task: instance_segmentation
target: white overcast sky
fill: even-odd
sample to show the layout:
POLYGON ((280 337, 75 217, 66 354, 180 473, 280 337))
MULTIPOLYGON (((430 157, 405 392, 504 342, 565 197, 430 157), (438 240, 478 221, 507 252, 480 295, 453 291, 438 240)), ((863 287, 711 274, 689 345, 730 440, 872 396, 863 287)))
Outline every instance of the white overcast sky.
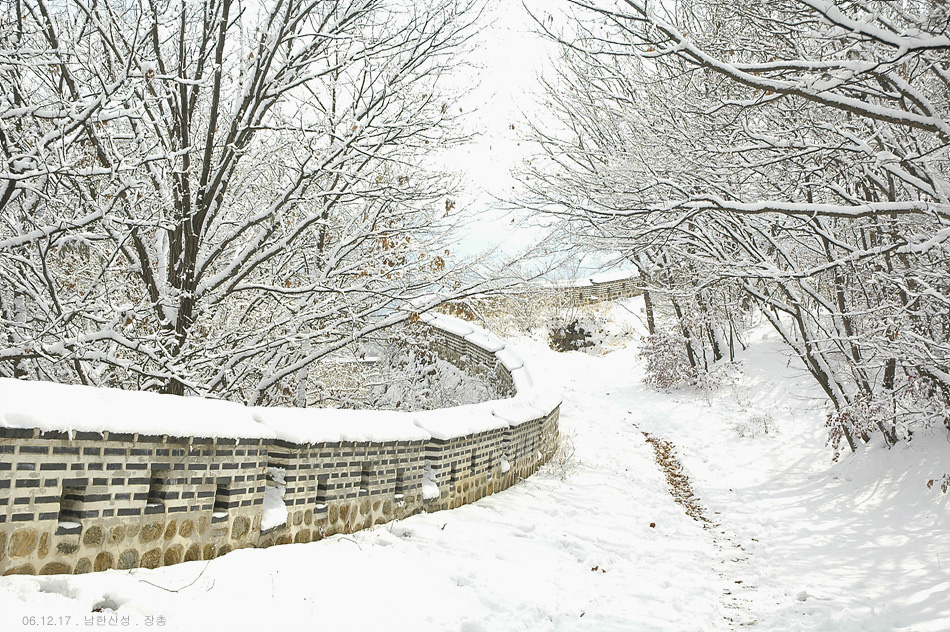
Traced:
MULTIPOLYGON (((508 257, 518 254, 542 238, 547 231, 538 225, 543 219, 529 217, 525 212, 512 212, 508 203, 518 197, 519 182, 512 173, 537 151, 524 137, 526 116, 542 125, 554 125, 555 121, 545 121, 546 114, 541 105, 540 74, 551 77, 558 51, 556 44, 540 35, 531 14, 547 22, 563 25, 568 4, 565 0, 488 0, 481 30, 466 57, 467 64, 460 68, 454 80, 466 91, 455 103, 465 113, 463 124, 465 131, 473 136, 471 142, 438 155, 441 166, 461 174, 467 188, 458 196, 458 206, 467 209, 470 220, 465 240, 453 249, 460 255, 474 255, 496 247, 508 257)), ((549 276, 586 276, 597 270, 601 261, 611 259, 609 255, 580 259, 578 254, 558 266, 549 276)))
MULTIPOLYGON (((464 248, 472 253, 507 240, 508 250, 527 244, 538 231, 524 231, 513 236, 511 219, 495 198, 511 199, 518 184, 511 174, 532 152, 530 145, 522 139, 524 116, 537 116, 538 75, 546 69, 556 48, 536 33, 531 18, 520 0, 489 0, 482 22, 485 26, 476 38, 466 59, 472 66, 463 68, 456 79, 469 92, 458 99, 457 104, 465 113, 463 124, 466 132, 475 135, 470 143, 447 151, 442 157, 446 167, 461 174, 466 182, 466 189, 458 198, 459 205, 467 208, 475 219, 464 248)), ((530 0, 528 5, 534 13, 543 14, 550 6, 561 2, 530 0)))

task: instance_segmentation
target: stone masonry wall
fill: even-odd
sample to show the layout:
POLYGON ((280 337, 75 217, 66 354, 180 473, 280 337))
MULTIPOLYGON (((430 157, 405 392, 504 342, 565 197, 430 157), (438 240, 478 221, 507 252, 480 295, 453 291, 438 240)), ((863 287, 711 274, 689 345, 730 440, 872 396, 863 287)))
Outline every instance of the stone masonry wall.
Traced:
MULTIPOLYGON (((506 488, 537 470, 557 447, 557 404, 531 419, 457 437, 385 442, 341 442, 304 444, 268 439, 207 439, 101 432, 41 432, 37 429, 0 427, 0 574, 60 574, 169 565, 185 561, 212 559, 238 548, 309 542, 335 533, 348 533, 415 513, 457 507, 506 488), (265 489, 278 486, 273 474, 282 471, 285 485, 283 499, 287 512, 287 523, 262 531, 265 489), (440 494, 427 500, 423 498, 424 471, 432 471, 440 494)), ((470 340, 430 322, 440 354, 466 368, 490 375, 513 393, 517 382, 490 339, 470 340)), ((453 408, 439 413, 452 416, 453 408)))
POLYGON ((47 574, 141 567, 152 568, 184 561, 212 558, 258 540, 267 448, 261 440, 189 439, 110 433, 79 433, 71 440, 62 433, 0 427, 0 569, 4 573, 47 574))
POLYGON ((590 280, 589 284, 560 288, 556 290, 565 292, 569 295, 572 301, 578 304, 586 304, 638 296, 643 292, 638 278, 633 278, 620 279, 601 282, 590 280))
POLYGON ((286 488, 283 498, 289 512, 288 520, 285 524, 263 532, 260 537, 259 546, 317 540, 328 535, 351 532, 417 513, 422 509, 422 477, 425 442, 415 441, 375 443, 351 442, 325 443, 302 446, 278 440, 270 447, 267 466, 284 468, 286 488))
POLYGON ((458 366, 464 366, 466 371, 486 377, 503 393, 510 395, 514 394, 515 388, 510 371, 498 357, 496 353, 505 347, 500 344, 492 346, 492 340, 485 340, 478 344, 472 342, 457 333, 437 328, 431 328, 430 334, 433 341, 433 349, 440 357, 458 366))

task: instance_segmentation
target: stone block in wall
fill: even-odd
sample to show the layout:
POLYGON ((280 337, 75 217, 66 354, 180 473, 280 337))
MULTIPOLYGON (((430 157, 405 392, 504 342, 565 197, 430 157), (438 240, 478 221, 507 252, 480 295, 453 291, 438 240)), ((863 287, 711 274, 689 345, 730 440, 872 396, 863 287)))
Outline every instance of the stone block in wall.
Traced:
POLYGON ((433 439, 428 442, 425 453, 426 462, 434 476, 439 492, 439 497, 426 502, 427 511, 451 508, 476 500, 497 490, 496 482, 502 477, 502 466, 507 428, 499 428, 450 439, 433 439))
POLYGON ((75 572, 159 565, 192 559, 208 559, 235 545, 230 538, 239 534, 244 541, 260 511, 261 483, 266 448, 260 440, 208 440, 194 440, 115 433, 75 433, 71 440, 65 433, 32 435, 31 439, 6 437, 11 429, 0 428, 0 443, 6 455, 12 455, 10 470, 0 468, 0 492, 9 487, 11 495, 0 493, 0 525, 0 540, 13 538, 19 547, 0 556, 0 574, 29 567, 36 572, 75 572))
POLYGON ((538 454, 540 449, 540 425, 536 419, 519 424, 512 424, 507 434, 507 459, 509 463, 512 478, 524 478, 535 472, 539 464, 538 454))
POLYGON ((288 509, 288 524, 275 534, 267 534, 264 546, 276 543, 283 537, 294 541, 318 539, 329 533, 351 532, 365 527, 416 513, 422 509, 422 481, 424 442, 420 440, 363 443, 340 442, 298 445, 278 441, 270 457, 269 466, 285 469, 284 502, 288 509))
POLYGON ((554 455, 558 448, 559 442, 559 432, 558 428, 559 412, 559 408, 555 408, 554 410, 539 421, 539 450, 541 454, 541 461, 546 462, 554 455))

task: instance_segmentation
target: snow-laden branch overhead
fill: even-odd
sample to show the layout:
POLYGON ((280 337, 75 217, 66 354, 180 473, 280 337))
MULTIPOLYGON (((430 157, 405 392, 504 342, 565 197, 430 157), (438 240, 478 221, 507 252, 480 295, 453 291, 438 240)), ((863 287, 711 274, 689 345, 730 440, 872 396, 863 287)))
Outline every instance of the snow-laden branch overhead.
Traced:
POLYGON ((731 357, 742 340, 743 321, 753 315, 766 318, 802 361, 835 410, 829 417, 830 439, 856 448, 862 438, 878 431, 890 444, 945 419, 950 396, 947 315, 950 304, 950 205, 950 73, 950 39, 945 32, 950 15, 941 4, 908 5, 874 0, 852 4, 809 0, 661 3, 657 2, 572 0, 577 13, 562 30, 541 26, 564 50, 557 76, 547 79, 547 94, 557 127, 537 125, 533 133, 543 150, 527 172, 533 194, 524 203, 561 220, 567 243, 618 253, 637 265, 651 295, 670 303, 679 337, 694 371, 731 357))

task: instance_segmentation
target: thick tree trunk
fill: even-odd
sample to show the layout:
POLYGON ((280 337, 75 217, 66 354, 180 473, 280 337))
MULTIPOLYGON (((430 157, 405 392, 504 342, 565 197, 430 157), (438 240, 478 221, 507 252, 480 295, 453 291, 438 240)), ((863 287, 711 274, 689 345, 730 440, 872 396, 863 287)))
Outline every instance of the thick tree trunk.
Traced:
POLYGON ((698 369, 698 364, 697 355, 694 350, 693 343, 693 338, 689 329, 685 323, 681 307, 675 299, 671 298, 671 301, 685 339, 685 346, 689 363, 693 369, 698 369))
POLYGON ((655 322, 654 306, 650 289, 644 288, 643 292, 645 309, 648 332, 652 336, 655 332, 656 327, 655 322))

